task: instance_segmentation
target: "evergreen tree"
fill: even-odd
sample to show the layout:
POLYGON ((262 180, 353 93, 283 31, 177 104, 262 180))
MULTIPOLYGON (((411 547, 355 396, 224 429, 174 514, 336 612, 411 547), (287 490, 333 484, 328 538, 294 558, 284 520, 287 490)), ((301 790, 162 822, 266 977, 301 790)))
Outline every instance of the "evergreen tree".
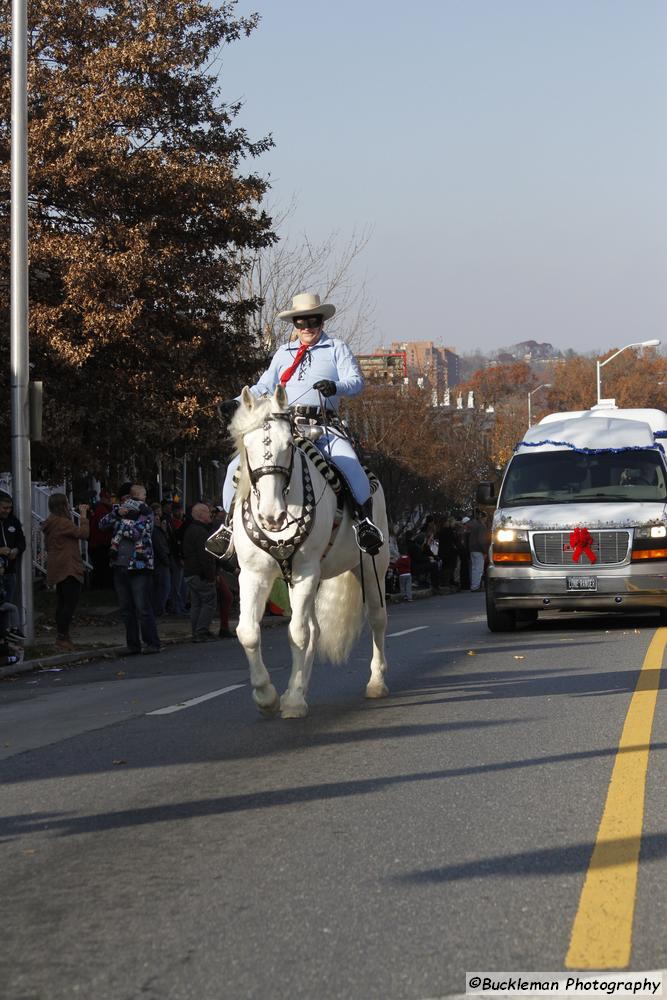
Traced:
MULTIPOLYGON (((221 48, 255 29, 258 16, 236 17, 234 1, 213 6, 198 0, 109 0, 103 5, 86 0, 29 0, 29 162, 30 347, 35 377, 45 381, 44 461, 52 468, 72 467, 102 474, 134 455, 140 469, 172 445, 201 447, 212 438, 215 404, 249 379, 263 362, 261 347, 245 334, 258 300, 238 297, 236 292, 252 255, 274 241, 270 220, 260 206, 268 183, 243 165, 273 145, 270 136, 253 142, 236 122, 240 105, 223 103, 217 80, 221 48)), ((0 190, 9 191, 10 125, 10 0, 0 0, 0 190)), ((0 203, 0 361, 8 372, 9 203, 0 203)), ((9 421, 8 382, 0 389, 0 404, 9 421)))

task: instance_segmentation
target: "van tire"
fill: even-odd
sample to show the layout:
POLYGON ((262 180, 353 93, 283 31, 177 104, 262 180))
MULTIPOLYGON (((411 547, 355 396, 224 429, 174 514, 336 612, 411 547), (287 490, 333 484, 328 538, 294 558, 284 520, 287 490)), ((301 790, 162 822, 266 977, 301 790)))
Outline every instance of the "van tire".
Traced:
POLYGON ((667 607, 659 607, 659 620, 661 626, 667 626, 667 607))
POLYGON ((515 630, 516 626, 516 613, 511 611, 501 611, 497 609, 487 584, 486 597, 486 605, 487 623, 488 627, 491 632, 510 632, 515 630))

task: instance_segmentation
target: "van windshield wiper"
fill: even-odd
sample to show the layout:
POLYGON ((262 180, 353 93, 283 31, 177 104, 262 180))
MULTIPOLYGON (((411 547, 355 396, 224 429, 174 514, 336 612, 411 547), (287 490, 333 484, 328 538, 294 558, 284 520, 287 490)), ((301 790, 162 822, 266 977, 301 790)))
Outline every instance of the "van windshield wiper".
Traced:
POLYGON ((612 501, 622 501, 631 503, 642 502, 664 502, 664 497, 662 500, 654 498, 638 497, 636 495, 630 496, 626 494, 621 495, 604 493, 597 493, 593 494, 586 494, 578 498, 582 503, 589 499, 592 500, 602 499, 612 501))
POLYGON ((499 506, 510 506, 517 503, 525 502, 529 502, 532 504, 557 504, 563 502, 551 497, 545 497, 526 494, 515 496, 503 501, 499 506))
POLYGON ((627 501, 632 502, 636 499, 634 497, 630 497, 626 494, 622 495, 598 492, 599 493, 588 493, 581 497, 582 500, 591 499, 600 499, 598 498, 617 501, 627 501))

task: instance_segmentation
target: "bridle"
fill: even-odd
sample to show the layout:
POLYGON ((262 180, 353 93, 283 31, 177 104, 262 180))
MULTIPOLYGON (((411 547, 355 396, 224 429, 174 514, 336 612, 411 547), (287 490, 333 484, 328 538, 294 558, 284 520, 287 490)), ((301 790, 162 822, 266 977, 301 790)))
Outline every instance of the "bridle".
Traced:
MULTIPOLYGON (((294 463, 295 445, 292 439, 289 443, 290 451, 290 461, 288 466, 273 464, 266 464, 254 469, 250 465, 246 449, 246 463, 253 492, 257 500, 259 498, 258 483, 263 476, 277 474, 285 475, 285 483, 282 490, 284 498, 289 489, 294 463)), ((268 463, 271 457, 269 448, 271 444, 270 431, 271 421, 280 420, 288 422, 293 431, 292 418, 289 413, 275 412, 266 416, 263 423, 264 439, 264 460, 268 463)))
MULTIPOLYGON (((290 538, 280 540, 267 536, 257 521, 251 505, 249 495, 242 501, 242 520, 247 535, 254 544, 276 560, 285 579, 290 583, 292 571, 292 559, 296 551, 308 537, 314 524, 316 510, 330 484, 325 476, 321 495, 316 499, 306 457, 301 448, 301 488, 302 500, 299 505, 300 513, 296 517, 288 513, 287 521, 282 530, 290 526, 294 526, 294 533, 290 538)), ((246 449, 245 458, 253 494, 259 500, 258 482, 265 475, 280 474, 286 477, 282 492, 285 497, 290 487, 294 465, 295 451, 304 444, 312 444, 299 439, 290 441, 291 452, 289 466, 270 464, 271 452, 270 423, 274 420, 284 420, 289 423, 294 437, 295 430, 292 414, 287 412, 273 412, 266 416, 263 423, 265 452, 264 457, 266 464, 254 469, 250 466, 246 449)))

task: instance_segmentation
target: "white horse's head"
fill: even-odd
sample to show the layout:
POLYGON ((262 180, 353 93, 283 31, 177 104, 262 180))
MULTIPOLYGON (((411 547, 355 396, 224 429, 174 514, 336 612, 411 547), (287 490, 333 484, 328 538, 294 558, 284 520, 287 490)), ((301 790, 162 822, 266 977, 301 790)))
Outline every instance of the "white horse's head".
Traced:
POLYGON ((269 532, 280 532, 286 525, 288 516, 286 498, 294 463, 294 448, 291 422, 285 388, 279 384, 272 397, 256 398, 246 386, 241 393, 241 404, 229 427, 241 457, 241 477, 238 489, 239 498, 246 496, 251 488, 256 498, 258 520, 262 528, 269 532))

